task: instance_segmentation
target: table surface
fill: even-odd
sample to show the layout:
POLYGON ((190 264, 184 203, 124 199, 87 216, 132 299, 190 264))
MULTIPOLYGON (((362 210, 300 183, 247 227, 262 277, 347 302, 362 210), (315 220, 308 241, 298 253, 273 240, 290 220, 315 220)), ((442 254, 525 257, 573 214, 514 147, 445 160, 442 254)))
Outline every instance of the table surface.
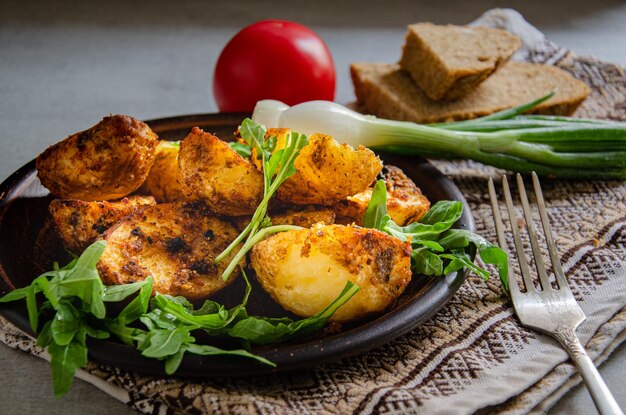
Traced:
MULTIPOLYGON (((159 0, 133 2, 117 1, 92 3, 66 1, 42 2, 3 0, 0 6, 0 181, 53 143, 76 131, 89 127, 108 114, 129 114, 141 120, 182 114, 216 112, 217 108, 211 92, 211 77, 219 51, 242 26, 266 18, 290 19, 309 25, 323 37, 333 54, 338 77, 336 101, 345 103, 355 100, 347 66, 353 61, 392 62, 398 60, 406 24, 421 21, 466 24, 488 9, 501 6, 497 1, 448 0, 444 3, 404 0, 339 2, 334 0, 283 2, 269 0, 228 2, 175 2, 159 0)), ((581 54, 589 54, 626 66, 626 4, 618 0, 530 2, 515 0, 505 4, 519 11, 552 40, 581 54)), ((53 399, 48 363, 0 344, 0 400, 3 414, 46 414, 53 413, 130 414, 135 412, 92 386, 77 380, 69 394, 61 400, 53 399)), ((626 409, 626 347, 622 344, 600 369, 622 407, 626 409)), ((594 414, 593 404, 585 388, 578 385, 549 412, 553 414, 594 414)))

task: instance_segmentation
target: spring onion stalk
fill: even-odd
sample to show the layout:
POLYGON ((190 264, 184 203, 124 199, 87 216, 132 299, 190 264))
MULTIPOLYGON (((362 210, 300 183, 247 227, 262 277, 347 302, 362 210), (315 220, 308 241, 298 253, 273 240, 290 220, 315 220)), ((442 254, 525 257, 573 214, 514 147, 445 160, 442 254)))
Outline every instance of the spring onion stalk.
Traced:
POLYGON ((473 120, 440 124, 422 125, 410 122, 388 120, 358 113, 336 103, 325 101, 311 101, 290 107, 278 101, 266 100, 257 102, 252 119, 269 127, 287 128, 307 134, 322 132, 353 146, 363 145, 376 150, 401 154, 414 154, 426 157, 470 159, 500 168, 523 173, 534 171, 543 176, 582 179, 626 179, 626 123, 551 116, 520 115, 525 111, 550 97, 549 95, 531 103, 473 120))

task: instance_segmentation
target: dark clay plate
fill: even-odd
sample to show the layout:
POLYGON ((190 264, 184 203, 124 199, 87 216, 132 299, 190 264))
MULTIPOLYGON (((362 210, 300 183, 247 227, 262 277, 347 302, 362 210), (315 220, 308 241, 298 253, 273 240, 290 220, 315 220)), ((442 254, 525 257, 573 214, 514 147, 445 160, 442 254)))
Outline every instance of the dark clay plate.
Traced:
MULTIPOLYGON (((429 318, 451 298, 465 279, 466 273, 462 272, 435 278, 415 276, 405 292, 386 313, 367 320, 345 326, 338 332, 327 332, 310 339, 252 349, 257 353, 276 363, 275 369, 243 358, 186 355, 176 375, 183 377, 249 376, 304 368, 354 355, 382 345, 418 326, 429 318)), ((39 274, 51 268, 53 260, 64 264, 68 259, 51 226, 47 208, 52 199, 36 177, 35 162, 32 161, 10 176, 0 187, 0 293, 4 294, 14 288, 26 286, 39 274)), ((456 226, 474 231, 474 223, 465 199, 456 186, 427 161, 417 157, 381 156, 385 163, 397 165, 419 186, 432 203, 442 199, 463 201, 464 213, 456 226)), ((155 120, 148 122, 162 139, 179 140, 185 137, 194 125, 225 139, 230 138, 246 114, 206 114, 202 115, 189 115, 155 120)), ((89 340, 89 356, 92 361, 147 374, 164 375, 162 362, 142 357, 135 349, 112 340, 89 340)), ((258 285, 254 285, 248 308, 250 314, 279 317, 292 316, 271 300, 258 285)), ((24 305, 20 302, 0 305, 0 313, 21 329, 32 334, 24 305)), ((228 305, 239 303, 243 292, 243 284, 240 278, 220 293, 216 299, 228 305)))

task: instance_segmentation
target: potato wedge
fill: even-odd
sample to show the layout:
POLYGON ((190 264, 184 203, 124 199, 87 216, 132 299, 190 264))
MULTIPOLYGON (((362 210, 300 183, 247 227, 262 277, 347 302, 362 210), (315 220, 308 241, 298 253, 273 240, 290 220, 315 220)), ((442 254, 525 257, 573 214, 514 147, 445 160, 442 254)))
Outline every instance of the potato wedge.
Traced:
POLYGON ((241 216, 253 213, 263 197, 264 182, 262 173, 256 169, 252 163, 242 157, 229 147, 227 143, 214 136, 194 127, 189 135, 181 142, 179 156, 179 167, 187 198, 191 200, 198 199, 205 201, 210 209, 217 213, 229 216, 241 216))
POLYGON ((319 224, 309 229, 276 234, 255 245, 251 254, 251 263, 262 286, 284 308, 302 317, 309 317, 321 311, 339 295, 348 280, 358 284, 361 289, 352 299, 338 310, 331 320, 344 322, 382 311, 403 292, 411 279, 410 258, 411 249, 410 244, 373 229, 367 229, 351 226, 335 225, 327 226, 319 224))
POLYGON ((179 145, 168 141, 160 141, 155 152, 155 160, 145 181, 140 190, 154 197, 160 203, 183 201, 185 200, 178 164, 179 145))
MULTIPOLYGON (((335 213, 332 209, 318 206, 309 206, 304 209, 289 209, 284 207, 279 210, 270 212, 269 214, 272 225, 293 225, 308 228, 318 223, 330 225, 335 223, 335 213)), ((239 231, 243 231, 250 222, 252 216, 241 216, 239 217, 231 217, 230 220, 239 231)))
POLYGON ((309 137, 309 144, 303 147, 294 163, 297 172, 285 181, 277 192, 279 199, 284 202, 300 205, 308 205, 312 204, 329 206, 333 205, 351 195, 356 194, 368 188, 382 168, 382 164, 378 157, 370 150, 362 146, 355 149, 346 144, 339 144, 332 137, 320 134, 314 134, 309 137))
POLYGON ((321 223, 325 225, 330 225, 335 223, 335 214, 331 209, 320 207, 310 206, 302 210, 289 209, 276 214, 270 213, 272 225, 293 225, 305 228, 309 228, 317 223, 321 223))
MULTIPOLYGON (((238 249, 218 264, 214 264, 214 258, 226 248, 239 234, 232 225, 213 214, 203 202, 179 203, 153 205, 137 212, 123 219, 102 235, 107 245, 97 265, 101 278, 105 284, 124 284, 142 280, 149 276, 154 278, 154 291, 175 296, 180 294, 191 300, 204 299, 226 286, 236 277, 236 272, 225 282, 220 276, 238 249)), ((245 267, 245 258, 240 265, 245 267)))
POLYGON ((141 207, 156 204, 153 197, 131 196, 117 201, 109 202, 105 201, 91 202, 76 200, 53 200, 48 207, 55 223, 56 228, 64 242, 67 249, 76 254, 80 254, 104 232, 124 217, 141 207))
POLYGON ((119 199, 138 189, 145 180, 154 161, 154 155, 158 140, 157 136, 146 124, 131 117, 123 115, 116 115, 107 117, 89 129, 72 135, 45 150, 36 160, 36 166, 40 182, 52 193, 62 199, 75 199, 89 201, 95 201, 119 199))
MULTIPOLYGON (((385 181, 387 190, 387 211, 390 216, 398 225, 403 226, 419 220, 430 208, 430 203, 413 181, 406 176, 402 170, 395 166, 387 165, 383 168, 382 177, 385 181)), ((337 216, 336 223, 343 224, 349 224, 353 223, 362 227, 365 212, 370 201, 373 189, 369 188, 362 192, 348 197, 340 202, 333 208, 337 216)))

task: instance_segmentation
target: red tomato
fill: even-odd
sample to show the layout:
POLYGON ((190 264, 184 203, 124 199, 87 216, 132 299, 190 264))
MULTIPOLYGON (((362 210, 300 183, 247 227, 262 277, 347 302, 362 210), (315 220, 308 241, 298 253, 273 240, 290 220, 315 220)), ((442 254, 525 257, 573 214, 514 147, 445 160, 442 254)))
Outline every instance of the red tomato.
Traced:
POLYGON ((307 27, 293 22, 278 20, 265 20, 246 27, 233 37, 220 54, 215 70, 213 81, 213 90, 219 109, 224 112, 252 112, 257 101, 264 99, 276 99, 290 105, 312 100, 333 100, 335 91, 335 72, 332 57, 326 45, 318 35, 307 27))

